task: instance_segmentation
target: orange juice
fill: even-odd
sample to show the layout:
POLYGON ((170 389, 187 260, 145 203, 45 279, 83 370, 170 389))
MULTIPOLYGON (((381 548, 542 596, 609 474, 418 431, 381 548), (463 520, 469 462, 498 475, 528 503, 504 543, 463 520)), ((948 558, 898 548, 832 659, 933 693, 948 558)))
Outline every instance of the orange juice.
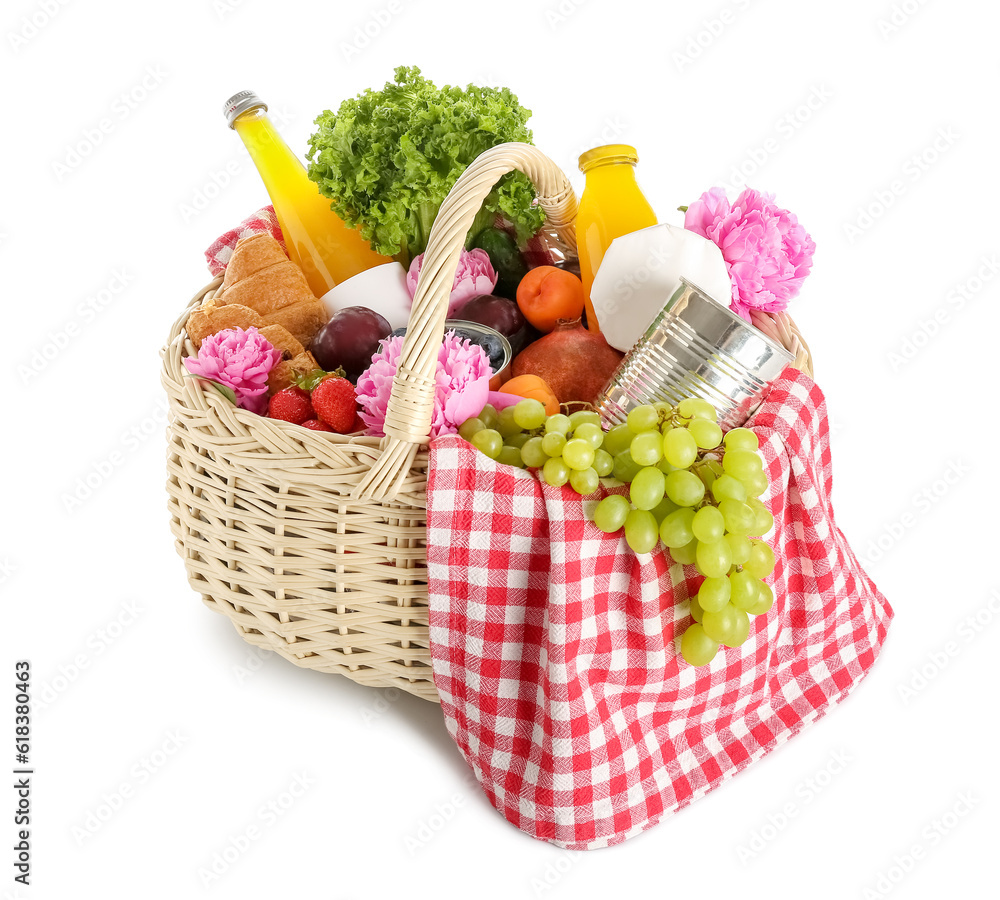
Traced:
POLYGON ((228 100, 225 109, 229 126, 235 129, 245 144, 264 183, 276 212, 290 258, 301 267, 313 292, 320 298, 336 285, 361 272, 393 260, 374 252, 359 231, 346 225, 331 207, 331 201, 320 193, 316 184, 309 179, 304 165, 283 140, 266 114, 267 107, 253 92, 243 91, 228 100))
POLYGON ((590 293, 594 277, 609 246, 616 237, 657 224, 656 215, 637 184, 634 169, 638 159, 636 149, 628 145, 614 144, 594 148, 579 156, 579 167, 586 176, 585 187, 580 201, 576 222, 576 231, 581 274, 584 287, 588 328, 595 333, 601 331, 590 298, 590 293))

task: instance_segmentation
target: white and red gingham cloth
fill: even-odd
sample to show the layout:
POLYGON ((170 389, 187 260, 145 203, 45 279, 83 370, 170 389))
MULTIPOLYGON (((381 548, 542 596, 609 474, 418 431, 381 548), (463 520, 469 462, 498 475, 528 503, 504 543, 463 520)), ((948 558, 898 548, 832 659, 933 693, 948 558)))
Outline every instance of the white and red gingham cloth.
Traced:
POLYGON ((277 240, 283 250, 287 253, 287 248, 273 206, 266 206, 248 217, 236 227, 228 231, 215 240, 204 252, 210 273, 216 277, 224 273, 238 241, 258 233, 268 233, 277 240))
POLYGON ((752 618, 750 639, 739 649, 722 648, 710 665, 694 669, 680 658, 676 641, 690 622, 688 600, 702 581, 693 568, 675 565, 663 549, 636 556, 619 536, 606 536, 587 520, 601 494, 583 501, 570 489, 542 485, 531 473, 494 463, 454 434, 432 442, 428 496, 428 546, 431 650, 434 675, 448 729, 492 803, 512 824, 533 837, 571 849, 599 848, 622 842, 707 793, 823 715, 858 683, 877 657, 893 612, 861 567, 835 523, 830 499, 831 470, 825 400, 819 388, 805 375, 789 367, 748 424, 757 433, 771 484, 764 498, 775 517, 776 570, 769 579, 777 598, 770 613, 752 618))

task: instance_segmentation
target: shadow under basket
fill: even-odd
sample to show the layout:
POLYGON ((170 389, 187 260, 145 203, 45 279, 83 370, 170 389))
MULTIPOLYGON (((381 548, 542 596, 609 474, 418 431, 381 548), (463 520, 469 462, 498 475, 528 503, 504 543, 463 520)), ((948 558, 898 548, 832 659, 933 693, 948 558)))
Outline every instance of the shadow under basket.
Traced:
POLYGON ((175 325, 163 353, 163 384, 169 396, 168 491, 172 530, 190 582, 210 608, 229 617, 244 640, 308 669, 344 675, 364 685, 397 688, 436 702, 430 664, 426 564, 426 453, 419 454, 394 500, 353 499, 350 494, 380 454, 380 438, 314 432, 237 409, 213 389, 185 375, 182 358, 195 352, 183 328, 190 310, 219 285, 218 280, 200 292, 175 325))

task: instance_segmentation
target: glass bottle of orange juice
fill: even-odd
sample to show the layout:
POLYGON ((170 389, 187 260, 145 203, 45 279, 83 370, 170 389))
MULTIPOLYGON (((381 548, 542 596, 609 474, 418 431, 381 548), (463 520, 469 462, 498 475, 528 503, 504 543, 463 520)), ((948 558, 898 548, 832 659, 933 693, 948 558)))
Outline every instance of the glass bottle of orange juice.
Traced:
POLYGON ((374 252, 360 232, 344 223, 332 208, 330 200, 321 194, 316 184, 309 179, 304 165, 283 140, 268 117, 266 104, 252 91, 241 91, 226 102, 225 113, 229 126, 236 130, 246 146, 268 192, 284 237, 289 257, 301 267, 312 290, 319 297, 323 297, 331 288, 362 272, 394 260, 374 252))
POLYGON ((616 237, 657 224, 656 215, 639 188, 634 169, 639 157, 634 147, 622 143, 596 147, 582 154, 579 159, 579 166, 586 179, 576 219, 576 232, 581 274, 584 287, 588 328, 593 332, 600 332, 599 324, 590 299, 590 293, 595 274, 610 244, 616 237))

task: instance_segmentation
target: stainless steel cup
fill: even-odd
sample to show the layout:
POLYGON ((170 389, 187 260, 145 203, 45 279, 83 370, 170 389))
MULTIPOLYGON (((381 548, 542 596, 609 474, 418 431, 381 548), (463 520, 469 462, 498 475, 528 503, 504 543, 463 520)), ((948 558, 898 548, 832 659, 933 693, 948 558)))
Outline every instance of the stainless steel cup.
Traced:
POLYGON ((674 404, 689 396, 702 397, 717 409, 721 426, 726 430, 743 424, 758 407, 767 389, 793 359, 793 355, 730 310, 711 298, 695 285, 681 279, 681 284, 624 359, 597 400, 596 405, 606 428, 625 421, 628 411, 638 405, 663 401, 674 404))

